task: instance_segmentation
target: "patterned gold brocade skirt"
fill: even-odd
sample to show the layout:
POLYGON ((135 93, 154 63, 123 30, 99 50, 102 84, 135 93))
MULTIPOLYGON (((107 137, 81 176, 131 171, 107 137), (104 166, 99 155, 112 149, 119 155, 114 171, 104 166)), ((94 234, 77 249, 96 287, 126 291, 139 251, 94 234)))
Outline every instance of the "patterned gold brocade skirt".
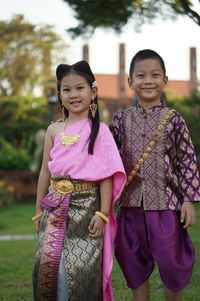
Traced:
MULTIPOLYGON (((64 258, 65 273, 61 276, 67 279, 61 279, 66 283, 67 297, 58 300, 66 301, 102 301, 102 238, 90 238, 88 227, 91 220, 96 211, 100 209, 99 187, 95 187, 86 191, 72 192, 70 198, 68 212, 66 219, 66 229, 64 235, 62 250, 62 258, 64 258)), ((43 251, 43 245, 45 237, 45 232, 50 214, 46 209, 44 215, 41 220, 36 251, 36 259, 33 278, 34 294, 37 296, 37 291, 39 284, 40 259, 43 251)), ((40 301, 47 300, 40 297, 35 297, 35 300, 40 301)), ((81 183, 81 181, 73 180, 73 183, 81 183)), ((60 286, 58 282, 58 291, 60 286)), ((59 299, 56 298, 55 301, 59 299)))

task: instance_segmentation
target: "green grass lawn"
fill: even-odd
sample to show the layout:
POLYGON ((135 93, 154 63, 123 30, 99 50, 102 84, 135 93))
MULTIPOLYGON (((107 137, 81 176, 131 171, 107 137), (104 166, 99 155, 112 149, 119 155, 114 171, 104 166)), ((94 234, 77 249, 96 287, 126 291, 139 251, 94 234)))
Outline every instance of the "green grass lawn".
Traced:
POLYGON ((17 234, 35 234, 34 225, 31 219, 31 217, 35 215, 35 208, 34 204, 24 204, 22 205, 14 205, 1 211, 0 214, 0 235, 17 234))
MULTIPOLYGON (((17 241, 0 241, 0 301, 33 301, 31 278, 34 256, 35 244, 35 240, 21 240, 17 241)), ((0 212, 0 235, 13 234, 34 234, 34 229, 31 218, 34 214, 34 204, 28 204, 26 205, 15 205, 0 212)), ((198 205, 197 212, 197 223, 190 230, 191 236, 196 248, 196 263, 194 269, 192 280, 189 286, 185 289, 183 301, 198 301, 200 297, 200 287, 199 283, 200 275, 200 240, 199 236, 200 216, 200 208, 198 205)), ((115 260, 112 277, 115 297, 115 301, 132 301, 130 290, 127 287, 121 271, 115 260)), ((163 301, 162 284, 159 278, 158 270, 156 268, 151 277, 151 301, 163 301)))

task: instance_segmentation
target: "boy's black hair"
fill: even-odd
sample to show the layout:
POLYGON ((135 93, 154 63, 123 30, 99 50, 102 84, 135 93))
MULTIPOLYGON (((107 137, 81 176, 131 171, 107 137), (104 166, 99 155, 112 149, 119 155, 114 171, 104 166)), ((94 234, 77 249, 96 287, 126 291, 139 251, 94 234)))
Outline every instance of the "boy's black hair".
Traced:
MULTIPOLYGON (((57 83, 58 99, 61 106, 62 108, 62 102, 59 95, 60 95, 60 91, 62 80, 65 76, 71 73, 74 73, 81 76, 85 78, 89 85, 92 87, 92 85, 95 80, 94 74, 93 74, 89 65, 86 61, 82 60, 72 65, 62 64, 58 65, 58 66, 56 70, 57 83)), ((100 123, 99 110, 98 105, 97 95, 94 100, 95 101, 93 102, 97 104, 97 109, 94 119, 92 116, 90 110, 89 111, 88 117, 91 121, 92 126, 91 128, 91 132, 89 138, 88 152, 89 154, 93 154, 94 143, 95 143, 98 134, 100 123)), ((65 107, 64 109, 64 113, 66 118, 70 115, 68 111, 65 107)))
POLYGON ((137 62, 139 62, 146 59, 157 59, 159 61, 165 77, 166 75, 166 70, 164 61, 160 55, 156 52, 150 49, 146 49, 138 51, 132 59, 129 70, 129 76, 132 77, 134 70, 136 61, 137 62))

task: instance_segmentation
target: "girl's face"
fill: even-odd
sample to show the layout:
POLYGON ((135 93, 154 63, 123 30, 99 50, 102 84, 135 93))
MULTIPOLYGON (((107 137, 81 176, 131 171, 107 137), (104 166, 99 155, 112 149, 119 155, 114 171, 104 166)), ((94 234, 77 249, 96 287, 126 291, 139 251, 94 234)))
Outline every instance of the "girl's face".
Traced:
POLYGON ((161 93, 163 90, 167 85, 167 77, 165 76, 160 63, 159 60, 155 59, 145 59, 135 63, 135 67, 131 78, 130 76, 128 80, 129 84, 129 87, 134 90, 137 94, 139 99, 140 104, 144 106, 149 107, 156 105, 160 103, 160 99, 161 93))
POLYGON ((70 73, 63 78, 61 83, 60 94, 60 98, 64 107, 68 110, 69 114, 69 116, 75 114, 80 114, 81 117, 84 118, 88 117, 88 113, 90 104, 91 104, 91 100, 95 98, 97 94, 97 88, 91 88, 91 87, 83 76, 78 75, 74 73, 70 73))

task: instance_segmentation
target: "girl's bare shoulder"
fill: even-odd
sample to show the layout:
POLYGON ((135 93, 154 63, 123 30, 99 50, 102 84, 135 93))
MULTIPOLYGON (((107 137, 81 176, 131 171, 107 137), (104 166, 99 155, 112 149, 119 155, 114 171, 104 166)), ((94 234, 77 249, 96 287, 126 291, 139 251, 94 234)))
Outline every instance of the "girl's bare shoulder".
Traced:
POLYGON ((55 122, 49 125, 47 129, 47 131, 51 136, 52 137, 53 137, 59 132, 63 130, 65 126, 65 121, 58 121, 60 122, 55 122))

